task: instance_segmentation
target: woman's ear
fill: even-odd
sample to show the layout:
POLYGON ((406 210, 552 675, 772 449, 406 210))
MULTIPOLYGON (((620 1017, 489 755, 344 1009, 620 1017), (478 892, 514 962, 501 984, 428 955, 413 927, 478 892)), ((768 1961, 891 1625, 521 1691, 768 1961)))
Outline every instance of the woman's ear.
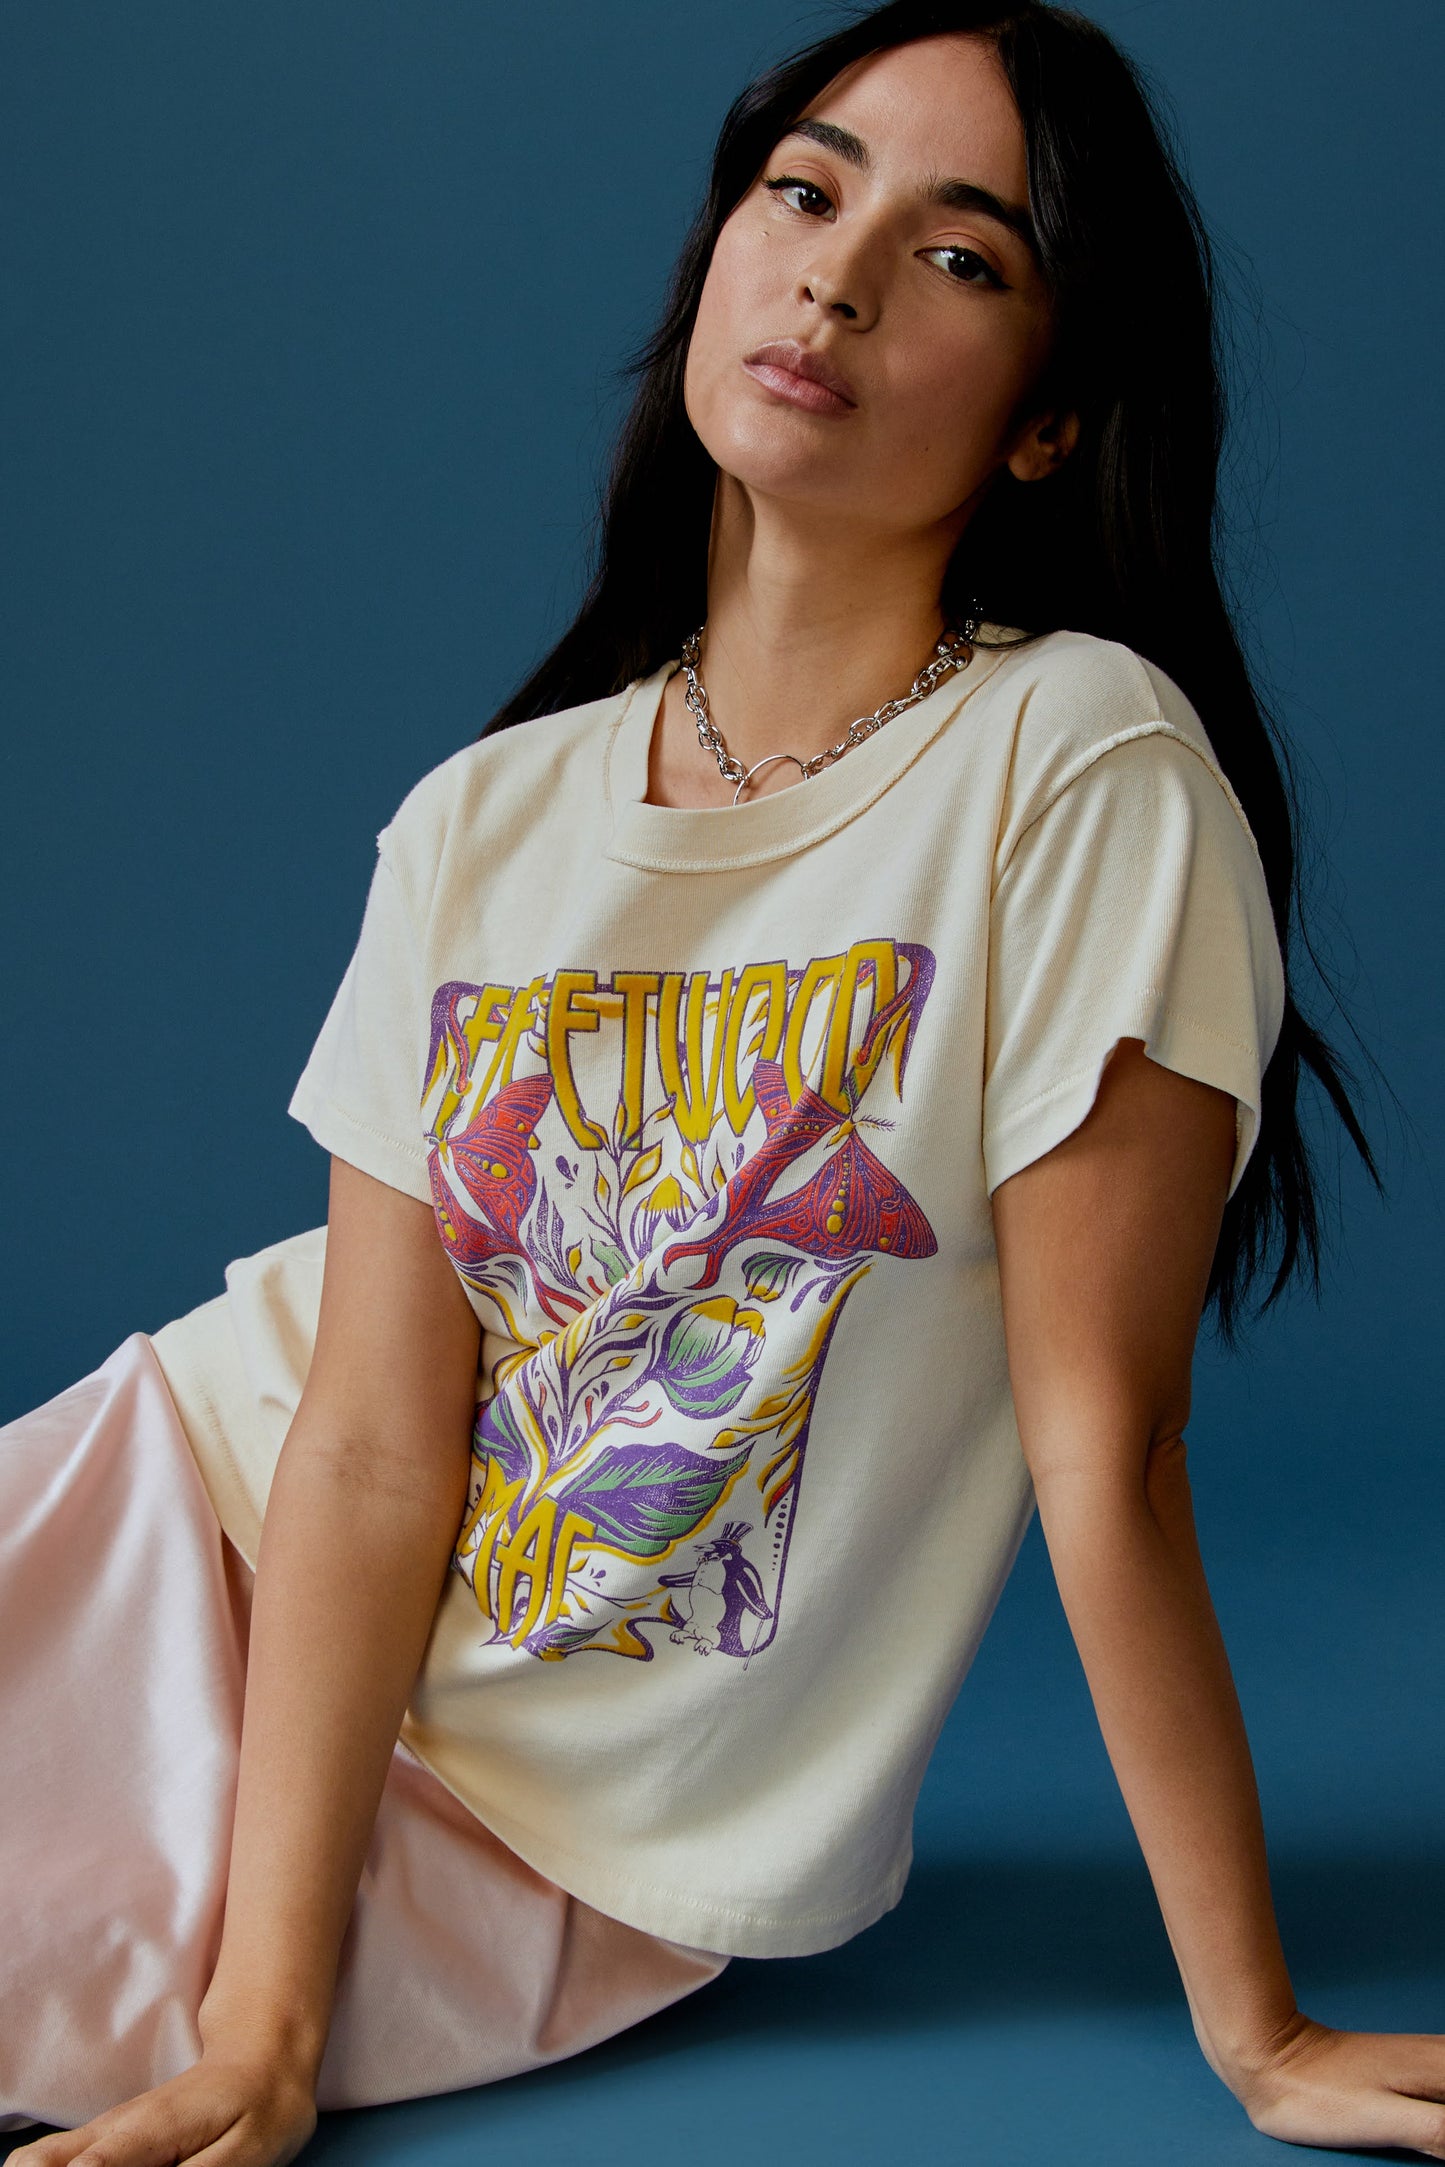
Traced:
POLYGON ((1006 461, 1009 470, 1019 481, 1033 481, 1045 478, 1059 467, 1075 447, 1080 433, 1079 415, 1071 409, 1058 412, 1046 411, 1032 417, 1017 437, 1006 461))

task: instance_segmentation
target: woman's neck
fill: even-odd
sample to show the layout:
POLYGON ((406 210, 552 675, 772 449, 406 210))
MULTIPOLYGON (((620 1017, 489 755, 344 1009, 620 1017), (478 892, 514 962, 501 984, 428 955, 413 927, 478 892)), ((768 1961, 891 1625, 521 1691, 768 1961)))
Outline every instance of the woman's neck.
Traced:
MULTIPOLYGON (((746 766, 783 751, 807 759, 838 741, 852 720, 907 692, 944 627, 936 596, 957 532, 901 535, 861 530, 825 513, 806 516, 751 499, 725 475, 720 481, 709 554, 707 619, 700 666, 712 717, 732 755, 746 766)), ((733 789, 699 745, 678 673, 667 684, 653 741, 649 801, 676 805, 729 803, 733 789)), ((749 797, 799 783, 798 769, 781 762, 758 777, 749 797)))

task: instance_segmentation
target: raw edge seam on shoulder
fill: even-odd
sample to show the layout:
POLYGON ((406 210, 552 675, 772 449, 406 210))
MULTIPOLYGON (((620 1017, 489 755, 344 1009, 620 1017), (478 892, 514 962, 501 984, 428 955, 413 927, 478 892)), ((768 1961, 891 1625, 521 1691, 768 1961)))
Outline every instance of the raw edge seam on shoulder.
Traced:
MULTIPOLYGON (((388 823, 376 837, 377 860, 383 866, 395 889, 419 956, 424 953, 424 944, 408 897, 407 886, 392 852, 392 845, 389 841, 395 821, 388 823)), ((427 897, 428 912, 432 906, 439 869, 441 853, 439 849, 435 854, 430 877, 431 891, 427 897)))
POLYGON ((1183 746, 1198 758, 1219 785, 1235 813, 1263 870, 1263 863, 1258 843, 1238 795, 1217 760, 1186 733, 1160 715, 1121 730, 1087 748, 1071 761, 1057 780, 1048 797, 1019 832, 1010 851, 1010 860, 1023 838, 1072 784, 1102 757, 1121 746, 1148 736, 1162 735, 1183 746))
POLYGON ((640 677, 631 681, 626 688, 618 711, 609 728, 603 755, 603 791, 610 827, 616 823, 616 807, 613 792, 614 754, 619 733, 635 699, 639 687, 646 679, 640 677))

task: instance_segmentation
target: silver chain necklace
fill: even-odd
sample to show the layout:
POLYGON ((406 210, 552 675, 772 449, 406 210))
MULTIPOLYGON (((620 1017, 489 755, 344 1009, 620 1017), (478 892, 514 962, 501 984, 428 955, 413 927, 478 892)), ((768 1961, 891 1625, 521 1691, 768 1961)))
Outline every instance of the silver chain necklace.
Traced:
POLYGON ((733 805, 756 774, 779 761, 792 761, 806 780, 817 775, 896 716, 928 696, 951 672, 965 668, 972 660, 981 619, 975 604, 958 627, 947 630, 936 644, 933 658, 920 671, 907 694, 887 701, 872 714, 854 719, 841 741, 806 760, 789 752, 772 755, 745 768, 728 750, 724 739, 710 717, 708 695, 697 671, 703 626, 688 635, 679 654, 686 678, 685 704, 695 719, 700 747, 715 756, 721 775, 735 784, 733 805))

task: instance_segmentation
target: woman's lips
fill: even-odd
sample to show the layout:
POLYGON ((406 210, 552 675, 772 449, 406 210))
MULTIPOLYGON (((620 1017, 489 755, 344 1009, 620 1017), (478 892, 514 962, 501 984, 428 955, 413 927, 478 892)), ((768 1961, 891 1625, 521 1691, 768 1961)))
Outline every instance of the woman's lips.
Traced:
POLYGON ((843 379, 809 350, 793 342, 775 342, 758 349, 743 361, 744 370, 773 394, 807 411, 821 414, 840 415, 853 411, 856 404, 843 387, 843 379))

